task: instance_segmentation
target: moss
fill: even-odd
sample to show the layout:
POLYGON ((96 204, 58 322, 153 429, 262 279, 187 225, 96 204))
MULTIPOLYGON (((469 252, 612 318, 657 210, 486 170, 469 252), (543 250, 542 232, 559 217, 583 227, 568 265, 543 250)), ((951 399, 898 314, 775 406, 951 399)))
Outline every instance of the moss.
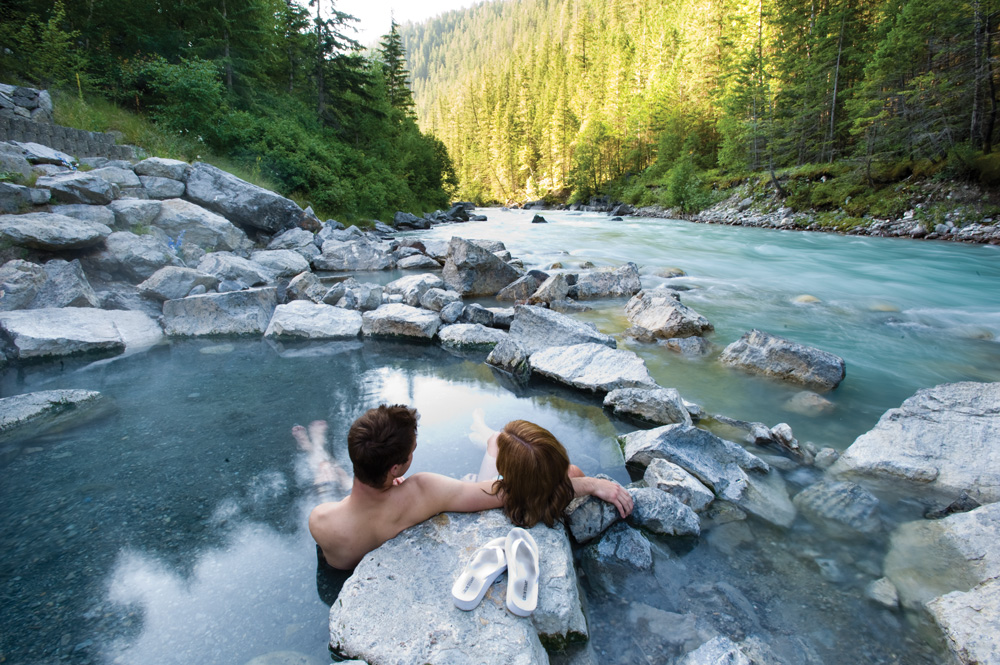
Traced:
POLYGON ((1000 153, 993 153, 986 155, 982 155, 975 158, 972 165, 978 180, 979 184, 985 187, 995 187, 1000 186, 1000 153))

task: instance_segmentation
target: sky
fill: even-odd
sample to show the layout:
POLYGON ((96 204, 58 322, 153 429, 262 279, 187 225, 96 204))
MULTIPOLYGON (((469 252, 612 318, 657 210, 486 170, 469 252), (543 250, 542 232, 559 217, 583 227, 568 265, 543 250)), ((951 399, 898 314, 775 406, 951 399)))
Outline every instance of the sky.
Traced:
POLYGON ((467 7, 479 0, 335 0, 334 6, 340 11, 356 17, 359 21, 355 24, 359 33, 353 37, 364 46, 375 45, 381 36, 389 32, 390 26, 390 18, 393 13, 397 23, 402 24, 409 21, 418 22, 437 16, 449 10, 467 7))

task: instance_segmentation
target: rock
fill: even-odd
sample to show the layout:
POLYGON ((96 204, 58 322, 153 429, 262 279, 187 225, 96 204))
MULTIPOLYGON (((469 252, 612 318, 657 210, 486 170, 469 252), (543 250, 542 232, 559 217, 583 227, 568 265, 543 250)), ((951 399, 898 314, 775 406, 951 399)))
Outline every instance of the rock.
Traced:
MULTIPOLYGON (((110 211, 113 216, 113 223, 107 224, 119 230, 129 230, 135 232, 145 227, 152 226, 162 210, 162 203, 157 201, 130 199, 116 200, 106 207, 97 208, 110 211)), ((86 206, 90 209, 94 206, 86 206)))
POLYGON ((968 592, 956 591, 930 601, 926 607, 943 633, 950 650, 958 662, 964 665, 997 665, 1000 661, 1000 632, 996 629, 1000 621, 1000 578, 994 578, 979 584, 968 592))
POLYGON ((619 522, 610 527, 599 541, 590 545, 583 550, 582 557, 583 568, 591 585, 598 587, 609 593, 617 593, 616 579, 640 571, 651 571, 653 564, 652 553, 649 541, 642 534, 625 523, 619 522))
POLYGON ((447 305, 451 303, 461 302, 461 296, 456 292, 433 287, 426 290, 420 297, 420 307, 434 311, 440 311, 447 305))
POLYGON ((817 468, 823 470, 828 469, 839 459, 840 455, 835 449, 827 447, 822 449, 815 455, 814 464, 817 468))
POLYGON ((567 299, 571 293, 575 293, 575 287, 577 275, 569 273, 556 273, 549 276, 528 299, 528 304, 537 305, 567 299))
POLYGON ((715 498, 714 494, 696 478, 681 467, 662 458, 653 458, 644 471, 643 480, 647 486, 668 493, 696 512, 701 512, 708 508, 715 498))
POLYGON ((493 327, 509 330, 514 318, 515 312, 514 308, 509 308, 492 307, 488 308, 493 317, 493 327))
POLYGON ((239 283, 242 288, 267 284, 275 279, 275 275, 270 268, 250 260, 240 257, 228 252, 214 252, 205 256, 197 267, 199 271, 213 275, 221 281, 233 281, 239 283))
POLYGON ((0 215, 0 238, 17 246, 50 251, 57 251, 86 248, 100 244, 111 232, 110 228, 102 224, 77 219, 57 214, 40 212, 17 215, 0 215))
POLYGON ((424 246, 424 253, 433 258, 441 262, 445 261, 449 250, 450 244, 448 241, 442 240, 420 240, 424 246))
POLYGON ((653 387, 655 383, 641 358, 630 351, 613 349, 595 342, 548 348, 531 353, 529 360, 532 370, 541 375, 583 390, 607 392, 618 388, 639 387, 653 387))
POLYGON ((520 273, 514 268, 502 261, 486 249, 470 241, 456 237, 451 239, 442 275, 449 288, 464 296, 492 296, 506 286, 520 277, 520 273))
POLYGON ((448 324, 454 323, 458 321, 464 312, 465 305, 460 302, 454 302, 444 306, 440 311, 440 317, 442 322, 448 324))
MULTIPOLYGON (((346 285, 343 296, 334 304, 339 307, 364 311, 375 310, 383 304, 383 287, 377 284, 365 283, 358 283, 352 279, 350 284, 346 285)), ((335 286, 324 296, 323 301, 328 305, 335 294, 335 286)))
POLYGON ((182 263, 160 234, 139 235, 126 231, 118 231, 109 235, 105 241, 105 248, 86 258, 85 263, 89 269, 96 269, 137 283, 149 278, 157 271, 166 266, 177 266, 182 263))
POLYGON ((963 382, 943 385, 917 392, 898 408, 887 411, 872 430, 858 437, 828 472, 840 478, 875 480, 920 496, 931 494, 946 497, 949 501, 962 492, 983 503, 1000 501, 1000 448, 995 444, 1000 438, 1000 383, 963 382))
POLYGON ((416 308, 403 304, 386 304, 363 314, 362 332, 364 335, 413 337, 427 339, 432 339, 440 326, 441 319, 436 313, 416 308))
POLYGON ((510 327, 511 336, 529 355, 541 350, 553 347, 590 343, 602 344, 612 349, 616 348, 616 341, 611 337, 599 332, 593 324, 580 322, 570 317, 541 307, 517 305, 515 309, 515 315, 510 327))
POLYGON ((105 414, 112 408, 112 401, 99 392, 94 391, 69 389, 42 391, 0 398, 0 443, 16 438, 23 439, 34 437, 54 429, 77 425, 105 414))
POLYGON ((874 495, 856 484, 845 482, 822 481, 807 488, 794 497, 793 503, 802 515, 834 537, 854 539, 861 535, 871 535, 881 532, 882 526, 879 511, 879 501, 874 495))
POLYGON ((13 141, 12 144, 18 147, 26 160, 32 164, 51 164, 63 166, 70 166, 76 163, 76 159, 67 154, 37 143, 31 142, 21 142, 13 141))
POLYGON ((244 181, 207 163, 195 162, 190 168, 186 181, 186 198, 191 201, 221 215, 235 224, 274 233, 297 226, 304 216, 303 211, 292 201, 275 193, 244 181))
POLYGON ((689 652, 679 661, 677 665, 754 665, 759 662, 763 665, 765 661, 753 661, 742 651, 736 643, 724 636, 718 636, 706 642, 693 651, 689 652))
POLYGON ((78 259, 68 262, 59 259, 55 259, 47 262, 42 266, 46 279, 39 289, 35 298, 30 304, 30 309, 72 307, 100 307, 100 301, 90 284, 78 259))
POLYGON ((349 242, 361 239, 372 240, 361 229, 356 226, 352 226, 345 228, 338 223, 330 224, 329 223, 324 225, 316 235, 314 241, 317 246, 321 248, 326 241, 333 240, 339 242, 349 242))
POLYGON ((661 343, 667 348, 672 351, 688 357, 697 357, 707 355, 713 351, 715 345, 701 337, 694 336, 685 338, 670 338, 661 343))
POLYGON ((153 223, 170 237, 176 241, 183 235, 183 242, 192 244, 209 252, 224 251, 245 254, 252 248, 252 244, 244 232, 232 224, 225 218, 193 203, 178 198, 159 202, 160 210, 153 223))
POLYGON ((725 348, 720 358, 721 363, 755 373, 801 384, 815 390, 827 391, 837 387, 845 375, 845 362, 836 355, 784 339, 759 330, 752 330, 725 348))
POLYGON ((299 274, 292 278, 286 288, 286 297, 290 300, 307 300, 313 302, 323 302, 324 297, 329 289, 321 283, 317 277, 311 272, 306 271, 299 274))
POLYGON ((662 536, 700 536, 700 521, 693 509, 672 495, 659 489, 648 488, 632 488, 628 490, 634 501, 634 510, 626 519, 632 525, 662 536))
POLYGON ((688 274, 683 270, 676 267, 667 267, 656 271, 655 275, 664 278, 669 279, 686 276, 688 274))
POLYGON ((0 171, 10 173, 15 173, 22 178, 26 179, 29 178, 32 172, 31 165, 23 155, 20 149, 8 144, 0 143, 0 171))
POLYGON ((677 424, 631 433, 625 436, 624 454, 629 465, 644 469, 652 459, 659 457, 678 465, 692 474, 708 487, 720 498, 731 502, 756 516, 786 528, 795 520, 795 507, 789 499, 782 478, 775 472, 770 472, 768 465, 736 444, 722 439, 710 433, 692 426, 677 424))
POLYGON ((785 410, 809 417, 818 417, 832 412, 835 408, 835 404, 829 400, 814 392, 810 391, 800 391, 784 402, 783 407, 785 410))
POLYGON ((674 291, 661 290, 643 290, 630 299, 625 308, 625 314, 633 326, 627 333, 641 339, 667 338, 681 338, 701 335, 715 328, 700 314, 680 303, 674 291))
POLYGON ((822 302, 820 299, 808 294, 802 294, 792 299, 793 304, 814 304, 822 302))
MULTIPOLYGON (((621 520, 618 512, 614 505, 592 496, 575 497, 567 507, 564 512, 566 524, 574 540, 581 544, 587 543, 603 533, 613 525, 621 520)), ((607 475, 597 474, 597 478, 611 480, 607 475)))
POLYGON ((527 621, 506 611, 504 600, 504 581, 497 582, 477 608, 466 613, 455 609, 447 591, 480 544, 508 533, 511 525, 499 510, 468 514, 446 513, 406 530, 365 557, 347 581, 330 613, 330 643, 336 653, 374 663, 477 663, 530 665, 549 663, 542 641, 556 650, 570 641, 586 640, 587 634, 570 547, 563 529, 539 525, 530 530, 540 549, 539 606, 527 621))
POLYGON ((547 220, 543 217, 539 215, 535 214, 531 221, 532 224, 542 224, 547 223, 547 220))
POLYGON ((397 268, 402 270, 411 269, 440 269, 441 265, 438 261, 428 256, 421 254, 415 254, 396 261, 397 268))
POLYGON ((219 278, 214 275, 189 268, 174 266, 167 266, 158 270, 147 279, 138 285, 140 292, 159 301, 173 300, 185 297, 190 294, 191 290, 200 285, 207 289, 215 289, 219 282, 219 278))
POLYGON ((184 182, 191 168, 188 163, 178 160, 163 158, 153 157, 138 162, 134 167, 134 172, 139 176, 155 177, 184 182))
POLYGON ((412 307, 420 306, 421 297, 430 289, 439 289, 444 287, 444 282, 438 276, 427 274, 422 274, 403 277, 385 285, 383 293, 402 295, 402 302, 412 307))
POLYGON ((362 315, 358 312, 339 308, 329 305, 297 300, 290 303, 277 306, 263 336, 270 338, 322 339, 358 337, 362 325, 362 315))
POLYGON ((634 416, 659 425, 677 423, 692 424, 692 420, 677 390, 670 388, 661 388, 655 387, 650 389, 632 388, 625 388, 613 390, 606 395, 604 402, 605 408, 612 408, 615 414, 634 416))
POLYGON ((138 180, 149 198, 158 200, 180 198, 185 193, 186 187, 184 182, 179 181, 172 179, 150 176, 139 176, 138 180))
POLYGON ((115 215, 109 206, 90 205, 80 204, 66 204, 64 205, 54 205, 49 207, 50 212, 81 220, 102 224, 109 227, 114 227, 116 223, 115 215))
POLYGON ((620 203, 612 208, 608 215, 614 217, 631 215, 635 212, 633 208, 629 205, 624 203, 620 203))
POLYGON ((319 253, 319 248, 315 245, 316 234, 301 228, 292 228, 278 234, 271 239, 266 248, 268 250, 291 250, 299 253, 308 260, 315 256, 319 253))
POLYGON ((309 270, 309 262, 300 254, 292 250, 284 249, 280 250, 265 250, 253 252, 251 256, 252 261, 267 268, 277 277, 292 277, 309 270))
POLYGON ((313 267, 318 270, 343 271, 370 271, 391 269, 394 265, 394 261, 390 253, 386 251, 377 243, 372 241, 366 237, 348 241, 327 240, 323 244, 322 253, 313 259, 313 267))
POLYGON ((376 220, 374 223, 374 233, 378 235, 386 237, 391 236, 395 233, 395 229, 381 222, 376 220))
POLYGON ((56 309, 41 309, 0 313, 0 333, 4 339, 4 352, 9 359, 30 360, 90 353, 112 355, 156 344, 162 337, 162 331, 157 323, 143 313, 134 311, 117 311, 69 307, 56 309))
POLYGON ((4 263, 0 270, 0 311, 9 311, 29 308, 48 278, 45 269, 38 264, 18 259, 14 259, 4 263))
POLYGON ((525 382, 530 378, 531 368, 527 354, 523 348, 507 336, 498 342, 486 359, 486 363, 509 373, 518 381, 525 382))
POLYGON ((467 210, 462 205, 456 204, 450 209, 446 215, 452 220, 459 221, 469 221, 470 217, 467 210))
POLYGON ((487 308, 475 303, 473 303, 465 306, 460 319, 463 323, 469 323, 482 325, 488 327, 493 327, 493 314, 487 308))
POLYGON ((575 299, 584 300, 630 296, 638 292, 641 288, 638 267, 630 262, 618 268, 609 268, 580 273, 577 277, 575 299))
POLYGON ((572 300, 572 299, 567 298, 560 300, 556 300, 549 303, 549 308, 560 313, 571 313, 592 311, 592 308, 572 300))
POLYGON ((496 299, 500 301, 523 301, 528 299, 536 292, 543 282, 549 279, 549 275, 541 271, 532 270, 517 279, 500 290, 496 295, 496 299))
POLYGON ((53 200, 63 203, 76 204, 87 204, 106 205, 118 197, 119 193, 118 187, 98 176, 80 172, 70 172, 55 175, 39 177, 36 183, 37 187, 50 190, 53 200))
POLYGON ((437 332, 443 346, 466 348, 470 347, 491 349, 508 337, 508 333, 478 324, 459 323, 441 327, 437 332))
POLYGON ((427 229, 431 226, 430 221, 416 216, 411 213, 403 212, 396 212, 393 219, 393 225, 397 228, 427 229))
POLYGON ((33 203, 31 194, 32 190, 25 186, 4 182, 0 182, 0 214, 16 214, 24 212, 28 210, 32 207, 33 203))
POLYGON ((902 606, 917 609, 934 598, 954 591, 968 591, 980 583, 1000 575, 1000 550, 995 546, 1000 539, 1000 503, 992 503, 965 513, 958 513, 939 520, 922 520, 903 524, 892 533, 889 550, 884 560, 884 574, 897 588, 902 606))
POLYGON ((896 609, 899 605, 899 599, 897 589, 888 578, 882 577, 872 582, 866 587, 865 596, 871 600, 881 605, 890 609, 896 609))
POLYGON ((122 192, 132 189, 141 188, 142 184, 137 175, 130 169, 109 166, 88 171, 87 175, 100 177, 107 182, 118 186, 122 192))
POLYGON ((224 293, 198 295, 167 301, 163 303, 164 326, 167 334, 173 336, 191 336, 261 334, 265 331, 277 305, 276 287, 265 287, 224 293))

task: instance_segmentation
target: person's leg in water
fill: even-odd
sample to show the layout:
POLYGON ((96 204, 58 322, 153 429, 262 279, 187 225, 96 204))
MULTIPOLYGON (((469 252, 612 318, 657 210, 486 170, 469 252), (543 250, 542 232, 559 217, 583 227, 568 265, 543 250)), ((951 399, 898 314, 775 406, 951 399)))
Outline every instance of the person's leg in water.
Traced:
MULTIPOLYGON (((478 474, 468 474, 465 479, 475 482, 498 478, 499 474, 496 465, 498 448, 495 436, 497 432, 491 429, 486 425, 483 410, 478 408, 473 411, 473 419, 469 439, 480 445, 485 445, 484 456, 478 474)), ((584 477, 584 472, 576 465, 570 464, 567 475, 571 478, 584 477)))
POLYGON ((351 484, 351 479, 344 469, 333 460, 326 449, 326 442, 327 422, 318 419, 310 424, 308 430, 301 426, 297 425, 292 428, 292 434, 300 449, 305 452, 313 475, 313 484, 320 494, 333 490, 341 493, 349 491, 351 484))

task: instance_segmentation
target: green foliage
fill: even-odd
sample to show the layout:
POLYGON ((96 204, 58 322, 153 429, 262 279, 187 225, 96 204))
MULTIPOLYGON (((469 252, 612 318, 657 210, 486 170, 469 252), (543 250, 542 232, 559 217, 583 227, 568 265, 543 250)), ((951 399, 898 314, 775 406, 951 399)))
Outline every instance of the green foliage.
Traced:
POLYGON ((17 183, 22 177, 21 173, 17 172, 0 171, 0 182, 17 183))
POLYGON ((78 48, 79 32, 68 27, 66 17, 66 8, 61 0, 52 5, 48 18, 44 20, 35 14, 27 14, 22 22, 0 20, 0 53, 0 70, 17 73, 22 79, 30 83, 44 85, 66 85, 80 76, 86 78, 87 60, 78 48))

